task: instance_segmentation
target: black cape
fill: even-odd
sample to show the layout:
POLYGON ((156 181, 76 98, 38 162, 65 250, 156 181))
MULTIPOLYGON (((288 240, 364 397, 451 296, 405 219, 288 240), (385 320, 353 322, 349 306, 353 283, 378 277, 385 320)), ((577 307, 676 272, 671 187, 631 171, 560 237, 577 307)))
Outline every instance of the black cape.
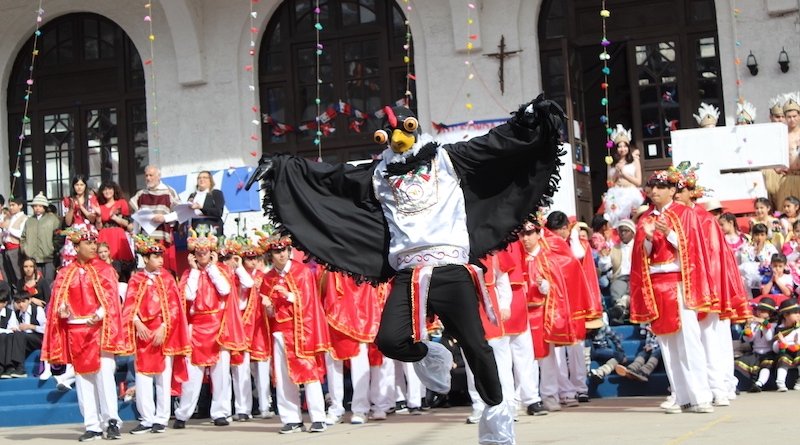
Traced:
MULTIPOLYGON (((264 209, 280 231, 292 237, 294 245, 331 270, 347 272, 358 280, 374 283, 387 281, 397 272, 388 264, 389 231, 379 202, 374 193, 372 177, 379 160, 358 166, 320 163, 289 155, 276 155, 264 181, 266 190, 264 209)), ((522 223, 541 206, 549 204, 557 187, 560 149, 558 139, 558 119, 542 119, 531 128, 526 128, 513 118, 509 122, 492 129, 487 134, 465 141, 443 146, 450 156, 464 193, 471 252, 470 257, 474 261, 514 241, 522 223)))

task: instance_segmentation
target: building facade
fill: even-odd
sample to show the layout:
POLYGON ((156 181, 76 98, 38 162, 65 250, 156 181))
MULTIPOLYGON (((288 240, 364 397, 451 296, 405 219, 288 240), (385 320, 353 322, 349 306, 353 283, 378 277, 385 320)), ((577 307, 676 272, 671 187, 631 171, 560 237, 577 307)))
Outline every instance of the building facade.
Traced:
MULTIPOLYGON (((42 190, 54 201, 69 191, 69 178, 76 173, 119 182, 130 192, 142 185, 142 168, 149 163, 160 165, 165 176, 256 164, 262 151, 291 152, 314 158, 320 157, 314 140, 320 132, 322 160, 364 159, 378 152, 370 138, 380 107, 409 97, 424 131, 435 133, 450 124, 499 120, 544 90, 570 111, 569 137, 576 163, 575 186, 579 215, 585 218, 599 202, 605 182, 605 133, 599 121, 600 2, 585 0, 343 0, 320 2, 320 69, 317 73, 314 1, 306 0, 165 0, 152 2, 150 11, 139 1, 44 0, 31 86, 27 84, 38 12, 29 0, 0 0, 0 83, 5 94, 0 109, 0 190, 30 199, 42 190)), ((779 93, 800 89, 800 19, 797 0, 608 0, 608 37, 611 41, 610 120, 633 128, 634 141, 644 152, 645 171, 669 164, 669 138, 664 119, 683 128, 695 126, 691 114, 703 100, 713 102, 731 116, 740 97, 757 105, 759 123, 768 120, 767 99, 779 93), (782 72, 777 59, 783 49, 790 60, 789 72, 782 72), (758 75, 751 75, 746 64, 751 51, 758 63, 758 75)))

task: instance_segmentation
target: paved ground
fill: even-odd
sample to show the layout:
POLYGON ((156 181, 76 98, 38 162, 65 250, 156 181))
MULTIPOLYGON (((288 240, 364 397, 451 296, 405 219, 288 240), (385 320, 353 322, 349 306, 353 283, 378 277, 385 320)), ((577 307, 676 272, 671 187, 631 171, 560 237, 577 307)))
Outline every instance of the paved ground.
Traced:
MULTIPOLYGON (((774 441, 779 437, 794 437, 793 423, 787 421, 789 413, 795 413, 800 400, 800 392, 791 391, 787 393, 742 394, 730 407, 718 408, 714 414, 692 414, 666 415, 657 408, 661 398, 625 398, 596 400, 578 407, 540 417, 521 416, 516 426, 518 444, 612 444, 616 445, 693 444, 760 444, 774 441)), ((126 433, 135 426, 131 421, 123 427, 123 437, 119 444, 137 445, 142 444, 176 445, 247 444, 265 443, 276 444, 397 445, 465 445, 477 443, 477 426, 463 423, 470 410, 466 407, 435 410, 423 416, 394 415, 384 422, 370 422, 364 425, 340 424, 318 434, 302 433, 278 435, 279 423, 277 419, 252 421, 247 423, 233 423, 228 427, 215 427, 201 421, 190 421, 186 430, 170 430, 164 435, 149 434, 136 436, 126 433)), ((0 444, 43 444, 74 443, 82 432, 81 425, 57 425, 51 426, 0 429, 0 444)))

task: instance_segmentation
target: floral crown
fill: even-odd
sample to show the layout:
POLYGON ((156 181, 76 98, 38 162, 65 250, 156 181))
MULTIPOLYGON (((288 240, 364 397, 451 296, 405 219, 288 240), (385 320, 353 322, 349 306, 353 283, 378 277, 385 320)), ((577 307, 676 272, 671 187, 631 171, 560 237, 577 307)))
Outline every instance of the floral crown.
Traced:
POLYGON ((617 124, 615 128, 612 132, 610 136, 611 140, 617 145, 622 142, 630 143, 632 139, 632 131, 626 128, 621 124, 617 124))
POLYGON ((136 252, 143 255, 155 254, 163 254, 165 250, 164 246, 161 242, 143 234, 138 234, 133 236, 134 245, 136 252))
POLYGON ((189 229, 190 236, 187 239, 187 246, 189 251, 204 250, 208 250, 213 251, 217 249, 218 238, 210 232, 210 227, 206 225, 198 225, 196 229, 189 229))
POLYGON ((260 256, 264 254, 264 251, 259 244, 254 244, 250 239, 244 238, 242 242, 240 247, 240 251, 239 256, 246 258, 255 258, 260 256))
POLYGON ((672 168, 671 169, 655 171, 650 177, 647 182, 647 186, 654 187, 654 186, 663 185, 673 186, 677 188, 684 188, 684 179, 682 174, 678 171, 672 168))
POLYGON ((57 233, 65 238, 74 244, 77 244, 81 241, 97 241, 98 237, 98 233, 94 226, 82 226, 78 227, 69 227, 61 230, 57 233))

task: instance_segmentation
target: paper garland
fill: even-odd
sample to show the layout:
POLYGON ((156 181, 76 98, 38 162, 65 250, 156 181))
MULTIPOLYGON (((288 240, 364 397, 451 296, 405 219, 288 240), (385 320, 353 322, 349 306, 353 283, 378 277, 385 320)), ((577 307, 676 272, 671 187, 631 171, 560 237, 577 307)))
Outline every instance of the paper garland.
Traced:
POLYGON ((30 129, 31 120, 28 114, 31 96, 33 93, 35 60, 39 55, 39 47, 38 49, 39 38, 42 34, 40 28, 43 22, 43 17, 45 12, 43 8, 43 0, 39 0, 38 7, 36 11, 36 19, 35 24, 34 39, 32 47, 31 59, 24 97, 24 108, 20 133, 18 137, 18 148, 16 154, 15 168, 12 174, 10 198, 14 198, 14 192, 17 179, 21 177, 20 166, 22 155, 22 148, 24 144, 26 131, 26 127, 30 129))
POLYGON ((150 69, 150 90, 151 100, 150 98, 151 110, 150 115, 153 135, 148 135, 148 144, 156 158, 150 161, 156 165, 160 165, 159 131, 158 130, 159 123, 158 118, 157 81, 155 63, 155 57, 154 46, 156 38, 153 27, 153 11, 152 1, 145 3, 146 14, 143 19, 147 26, 149 46, 149 58, 144 60, 143 64, 150 69))
POLYGON ((250 122, 253 127, 251 133, 250 139, 254 146, 250 153, 251 156, 256 157, 260 151, 260 130, 261 120, 259 119, 260 113, 255 85, 256 84, 255 69, 256 43, 258 35, 258 29, 255 22, 258 16, 257 10, 255 12, 255 7, 259 0, 249 0, 250 39, 248 53, 251 59, 249 63, 244 66, 244 70, 249 73, 250 77, 249 82, 249 89, 251 93, 251 110, 253 114, 252 118, 250 122))
MULTIPOLYGON (((404 94, 405 98, 405 106, 409 108, 411 107, 412 94, 411 89, 411 81, 416 79, 415 75, 411 72, 411 63, 412 59, 411 46, 411 31, 408 17, 407 13, 404 23, 406 28, 405 39, 403 47, 405 54, 403 59, 406 66, 406 89, 404 94)), ((413 9, 409 1, 410 0, 402 0, 406 6, 406 11, 409 12, 413 9)), ((350 124, 352 126, 357 120, 350 124)), ((360 130, 355 131, 360 133, 360 130)))
MULTIPOLYGON (((271 133, 275 136, 282 136, 292 133, 300 133, 311 130, 316 130, 317 136, 328 136, 336 130, 331 122, 338 114, 355 118, 348 126, 356 133, 360 133, 361 127, 367 120, 372 118, 381 119, 385 115, 382 108, 370 114, 357 109, 350 104, 340 100, 337 104, 328 106, 324 112, 320 112, 313 121, 307 121, 297 125, 293 125, 282 122, 276 121, 273 117, 266 113, 262 115, 262 122, 272 128, 271 133)), ((405 106, 407 102, 407 96, 395 101, 394 105, 399 106, 405 106)))
POLYGON ((609 115, 609 83, 608 81, 611 71, 608 63, 611 57, 608 52, 608 48, 611 43, 607 38, 607 19, 611 16, 611 12, 607 9, 606 0, 602 0, 600 15, 602 23, 602 38, 600 43, 603 51, 600 53, 599 57, 603 64, 601 71, 603 75, 603 81, 600 86, 603 91, 603 97, 600 105, 604 107, 604 114, 600 117, 601 122, 604 126, 606 134, 606 144, 607 153, 605 159, 606 164, 610 166, 613 162, 613 158, 611 155, 611 149, 615 146, 611 138, 612 131, 609 115))

